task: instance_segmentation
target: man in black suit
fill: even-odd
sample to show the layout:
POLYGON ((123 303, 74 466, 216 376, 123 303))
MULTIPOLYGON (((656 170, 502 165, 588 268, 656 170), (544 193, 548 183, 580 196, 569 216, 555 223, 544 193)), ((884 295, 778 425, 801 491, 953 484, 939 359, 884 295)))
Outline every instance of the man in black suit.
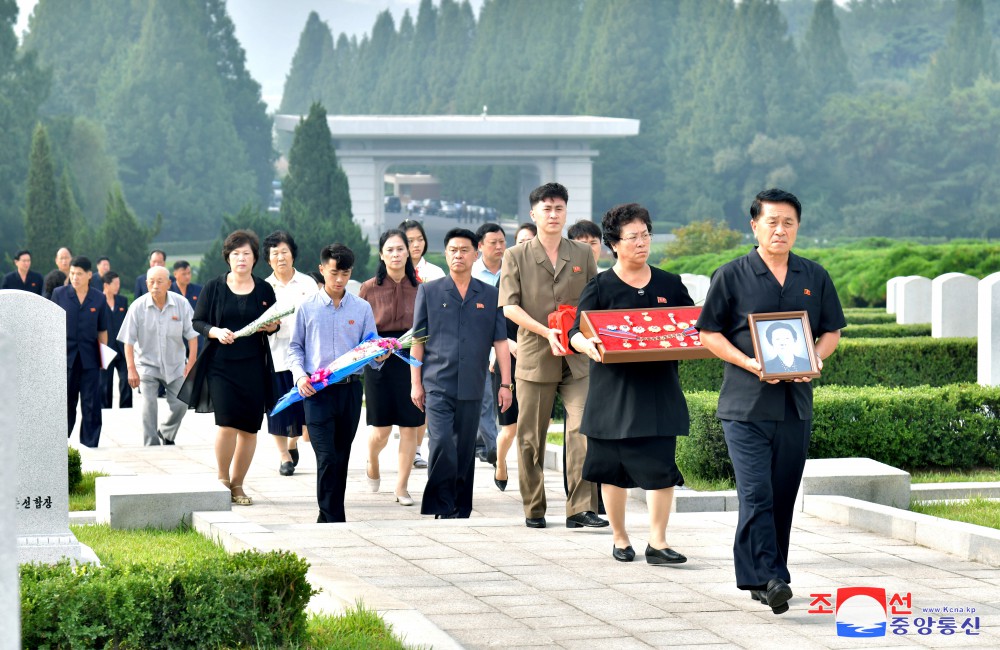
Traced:
POLYGON ((55 258, 56 268, 49 272, 44 279, 44 286, 48 287, 51 284, 53 288, 52 292, 47 292, 43 291, 43 297, 50 298, 55 288, 68 284, 67 280, 69 275, 71 261, 73 257, 72 251, 67 247, 62 247, 58 249, 55 258), (61 280, 56 281, 56 272, 60 272, 63 274, 61 280), (49 282, 50 278, 54 281, 49 282))
MULTIPOLYGON (((159 249, 151 251, 149 258, 149 268, 166 265, 166 260, 167 256, 165 252, 159 249)), ((148 292, 146 280, 146 273, 137 276, 135 281, 134 296, 134 300, 148 292)), ((173 281, 172 276, 169 280, 173 281)))
POLYGON ((102 286, 110 314, 108 329, 108 346, 115 350, 117 355, 106 369, 102 369, 100 375, 101 386, 102 408, 112 408, 114 392, 114 372, 118 371, 119 403, 119 408, 132 408, 132 389, 128 382, 127 364, 124 353, 124 345, 116 339, 126 315, 128 307, 127 299, 119 294, 120 288, 120 277, 116 272, 107 270, 102 277, 102 286))
POLYGON ((91 287, 99 291, 104 292, 104 288, 102 280, 103 275, 111 270, 110 261, 107 256, 103 256, 97 259, 95 271, 92 276, 91 283, 91 287))
POLYGON ((40 274, 30 270, 31 264, 31 253, 27 250, 21 250, 16 252, 14 259, 16 270, 6 275, 3 280, 2 289, 8 289, 28 291, 40 295, 42 294, 44 280, 40 274))

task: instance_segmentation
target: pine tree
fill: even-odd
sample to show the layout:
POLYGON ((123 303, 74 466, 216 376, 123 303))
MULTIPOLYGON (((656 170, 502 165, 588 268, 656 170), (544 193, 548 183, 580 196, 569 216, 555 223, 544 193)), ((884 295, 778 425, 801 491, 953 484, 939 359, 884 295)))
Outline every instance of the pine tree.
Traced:
POLYGON ((90 256, 92 262, 96 261, 96 250, 97 242, 96 229, 91 228, 87 223, 75 198, 69 171, 65 169, 58 184, 57 206, 60 213, 65 217, 71 236, 64 245, 70 246, 80 254, 90 256))
POLYGON ((292 61, 290 70, 286 78, 279 112, 285 114, 304 114, 311 103, 321 99, 322 83, 321 67, 325 59, 329 58, 333 48, 333 38, 329 27, 314 11, 309 14, 292 61))
POLYGON ((283 193, 281 211, 282 222, 295 238, 299 249, 299 259, 296 263, 299 268, 313 269, 319 264, 319 253, 322 247, 338 241, 352 249, 356 258, 355 271, 359 274, 367 272, 370 249, 368 242, 353 219, 346 175, 338 164, 327 120, 326 110, 317 102, 310 107, 308 116, 296 127, 292 146, 288 158, 288 173, 282 184, 283 193))
POLYGON ((135 215, 126 202, 120 186, 115 186, 108 195, 105 219, 94 247, 99 249, 113 261, 116 271, 124 278, 134 277, 144 272, 148 267, 148 252, 152 240, 160 230, 162 219, 158 214, 151 228, 141 225, 135 215))
POLYGON ((818 0, 815 5, 808 29, 802 47, 806 68, 807 77, 816 97, 820 99, 834 93, 849 93, 854 91, 854 82, 848 67, 847 57, 840 39, 840 26, 834 12, 834 0, 818 0))
POLYGON ((929 87, 935 95, 948 95, 952 90, 970 87, 981 77, 991 80, 996 79, 997 69, 997 62, 991 35, 985 23, 982 0, 957 0, 955 20, 950 31, 944 48, 937 53, 931 64, 929 75, 929 87))
POLYGON ((26 247, 41 259, 54 254, 59 247, 73 245, 73 228, 68 216, 59 209, 58 193, 50 146, 46 130, 43 125, 38 124, 34 131, 29 165, 26 198, 25 222, 26 247))

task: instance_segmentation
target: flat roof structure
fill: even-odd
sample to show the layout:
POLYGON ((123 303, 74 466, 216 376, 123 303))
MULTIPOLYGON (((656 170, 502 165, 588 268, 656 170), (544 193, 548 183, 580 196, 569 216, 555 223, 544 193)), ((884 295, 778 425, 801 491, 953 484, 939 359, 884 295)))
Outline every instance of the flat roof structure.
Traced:
MULTIPOLYGON (((533 188, 545 182, 559 182, 566 186, 570 195, 567 222, 592 218, 592 163, 599 152, 591 146, 595 141, 639 135, 640 121, 633 119, 587 116, 483 115, 424 116, 330 115, 328 122, 339 162, 347 175, 355 220, 372 240, 385 228, 383 175, 392 165, 512 165, 520 167, 519 218, 526 219, 528 215, 527 195, 533 188)), ((293 133, 302 117, 294 115, 276 115, 274 124, 279 131, 293 133)))

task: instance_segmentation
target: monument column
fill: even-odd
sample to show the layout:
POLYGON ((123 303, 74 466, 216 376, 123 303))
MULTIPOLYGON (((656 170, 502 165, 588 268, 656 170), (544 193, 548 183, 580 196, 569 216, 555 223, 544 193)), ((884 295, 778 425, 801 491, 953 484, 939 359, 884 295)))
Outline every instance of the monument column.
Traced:
POLYGON ((363 234, 368 236, 369 240, 377 242, 380 233, 378 220, 382 210, 383 178, 379 171, 385 165, 379 165, 371 155, 361 152, 355 153, 349 149, 337 152, 340 164, 347 177, 353 215, 363 234))
POLYGON ((594 218, 592 204, 592 161, 588 154, 577 154, 570 156, 560 156, 555 159, 555 176, 552 180, 562 184, 567 188, 570 198, 567 211, 567 227, 581 219, 586 219, 590 220, 594 218))

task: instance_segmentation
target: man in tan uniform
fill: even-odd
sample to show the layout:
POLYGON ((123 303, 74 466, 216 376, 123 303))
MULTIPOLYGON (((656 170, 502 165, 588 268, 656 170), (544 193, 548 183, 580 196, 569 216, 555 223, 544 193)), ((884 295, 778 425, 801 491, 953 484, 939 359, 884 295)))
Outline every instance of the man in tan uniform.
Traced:
POLYGON ((548 425, 556 393, 561 394, 566 413, 566 471, 568 486, 566 526, 571 528, 608 526, 608 522, 598 517, 598 486, 582 479, 581 474, 586 452, 586 438, 579 431, 589 383, 589 358, 575 354, 566 356, 567 350, 559 343, 559 330, 547 327, 548 315, 560 305, 576 305, 584 286, 598 272, 589 246, 565 238, 562 234, 566 219, 567 189, 560 184, 549 183, 534 190, 530 195, 531 217, 538 227, 537 238, 506 250, 501 267, 499 302, 506 317, 518 324, 515 397, 518 401, 519 481, 527 527, 545 528, 544 453, 548 425))

